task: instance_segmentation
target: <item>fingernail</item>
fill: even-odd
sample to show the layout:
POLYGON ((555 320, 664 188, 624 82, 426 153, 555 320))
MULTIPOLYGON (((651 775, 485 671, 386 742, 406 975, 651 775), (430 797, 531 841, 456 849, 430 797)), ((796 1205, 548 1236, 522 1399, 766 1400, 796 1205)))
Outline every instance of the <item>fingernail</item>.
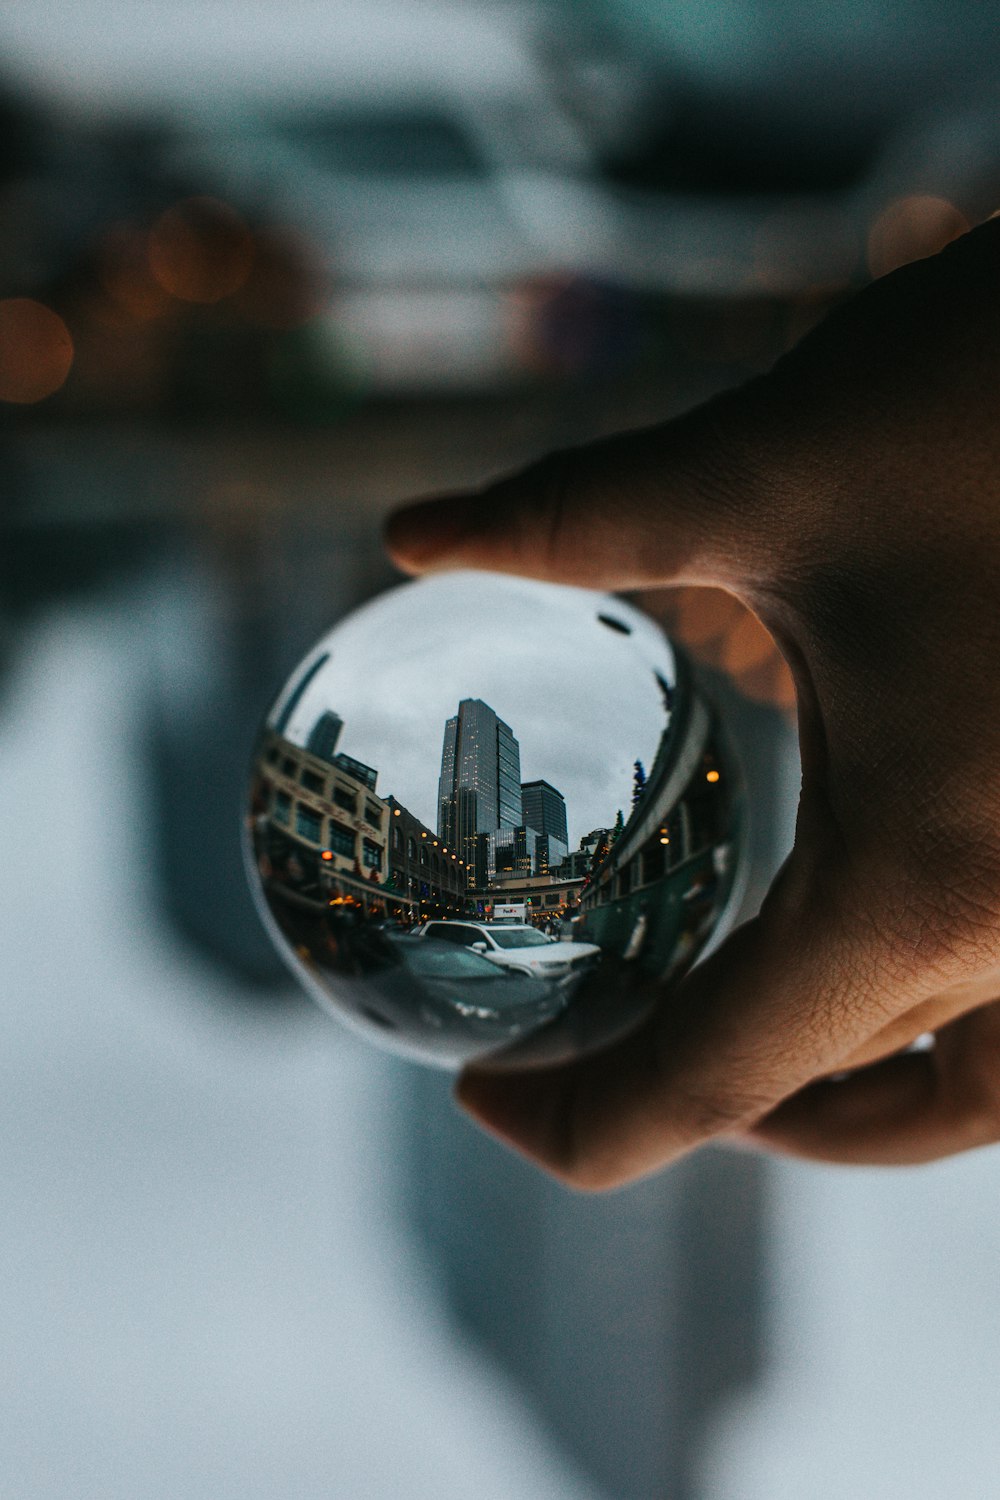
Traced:
POLYGON ((475 514, 467 499, 450 497, 428 500, 406 506, 389 517, 385 530, 385 544, 390 553, 401 566, 422 569, 452 553, 475 528, 475 514))

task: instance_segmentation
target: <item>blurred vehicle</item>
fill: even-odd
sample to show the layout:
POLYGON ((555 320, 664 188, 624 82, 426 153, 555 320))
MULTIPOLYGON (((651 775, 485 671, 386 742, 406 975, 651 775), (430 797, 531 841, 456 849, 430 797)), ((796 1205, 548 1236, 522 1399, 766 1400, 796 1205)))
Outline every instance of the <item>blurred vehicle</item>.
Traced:
POLYGON ((338 22, 351 46, 328 30, 326 41, 338 62, 320 88, 301 79, 291 93, 248 89, 235 101, 210 94, 214 104, 187 110, 167 158, 171 176, 232 205, 249 218, 291 230, 322 257, 331 289, 330 300, 311 326, 316 359, 346 363, 369 390, 391 393, 492 388, 536 372, 544 362, 545 306, 549 292, 576 275, 596 282, 615 261, 614 214, 590 176, 590 149, 578 124, 559 105, 527 31, 481 13, 433 10, 397 13, 395 26, 378 32, 378 45, 359 46, 346 17, 338 22))
POLYGON ((362 1025, 371 1021, 382 1030, 393 1032, 402 1050, 416 1053, 436 1063, 458 1065, 482 1053, 484 1044, 504 1047, 532 1034, 561 1015, 565 1007, 564 989, 519 971, 501 969, 468 948, 404 934, 382 933, 379 945, 383 962, 368 961, 363 995, 359 1000, 357 1015, 362 1025))
POLYGON ((559 941, 526 924, 485 924, 442 920, 427 922, 419 931, 420 938, 464 946, 483 956, 494 965, 548 980, 561 980, 578 974, 587 969, 601 957, 601 950, 595 944, 559 941))
MULTIPOLYGON (((847 121, 832 51, 823 60, 823 86, 775 89, 773 48, 740 55, 739 81, 720 65, 708 41, 651 4, 614 7, 593 0, 579 15, 528 3, 497 9, 455 3, 343 5, 297 0, 282 9, 216 10, 207 26, 203 7, 181 0, 164 14, 141 16, 123 5, 116 21, 94 0, 81 0, 67 14, 17 6, 0 20, 0 38, 11 83, 60 119, 31 190, 52 266, 17 246, 26 270, 65 268, 118 219, 139 222, 96 271, 135 303, 141 233, 169 203, 213 198, 247 222, 257 248, 253 285, 222 301, 223 316, 195 315, 189 344, 151 348, 149 362, 184 362, 181 407, 273 405, 296 417, 334 417, 367 397, 493 392, 528 382, 620 374, 649 354, 669 359, 678 300, 765 303, 770 298, 830 299, 867 276, 869 231, 887 205, 908 194, 953 201, 957 220, 923 199, 902 228, 890 225, 896 262, 991 210, 997 143, 992 85, 973 75, 976 48, 967 44, 960 59, 968 85, 959 104, 924 88, 919 68, 888 90, 873 70, 859 76, 847 121)), ((153 329, 157 288, 143 284, 147 322, 135 342, 153 329)), ((205 235, 209 257, 220 253, 218 232, 205 235)))
POLYGON ((497 1019, 512 1019, 526 1007, 532 1009, 548 1002, 551 990, 539 980, 516 969, 506 968, 498 971, 498 967, 473 950, 433 939, 426 941, 408 935, 394 940, 395 954, 411 976, 430 985, 436 998, 449 1000, 457 1012, 464 1017, 488 1020, 497 1019))

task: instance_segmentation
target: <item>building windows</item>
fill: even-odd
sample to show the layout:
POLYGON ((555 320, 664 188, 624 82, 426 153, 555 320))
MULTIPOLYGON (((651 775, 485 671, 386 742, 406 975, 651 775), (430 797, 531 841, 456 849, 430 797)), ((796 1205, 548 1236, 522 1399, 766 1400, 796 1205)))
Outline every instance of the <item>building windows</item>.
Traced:
POLYGON ((407 853, 408 859, 413 860, 416 858, 416 842, 412 835, 407 838, 407 853))
POLYGON ((300 774, 300 783, 307 790, 322 797, 325 789, 325 778, 310 769, 303 767, 300 774))
POLYGON ((297 834, 311 842, 318 844, 321 840, 321 818, 319 814, 299 803, 296 807, 296 818, 295 827, 297 834))
POLYGON ((281 770, 286 776, 295 779, 297 771, 297 763, 292 757, 285 757, 281 763, 281 770))
POLYGON ((329 834, 328 847, 336 854, 349 859, 354 858, 355 848, 355 834, 332 819, 329 822, 329 834))
POLYGON ((273 818, 278 822, 285 824, 290 824, 292 798, 287 792, 277 789, 275 792, 273 818))
POLYGON ((357 795, 339 784, 335 783, 333 789, 333 800, 336 805, 353 815, 357 813, 357 795))
POLYGON ((372 827, 379 828, 381 825, 381 807, 368 801, 365 806, 365 819, 372 827))
POLYGON ((381 861, 382 851, 380 845, 365 837, 362 847, 362 860, 365 868, 377 870, 381 868, 381 861))

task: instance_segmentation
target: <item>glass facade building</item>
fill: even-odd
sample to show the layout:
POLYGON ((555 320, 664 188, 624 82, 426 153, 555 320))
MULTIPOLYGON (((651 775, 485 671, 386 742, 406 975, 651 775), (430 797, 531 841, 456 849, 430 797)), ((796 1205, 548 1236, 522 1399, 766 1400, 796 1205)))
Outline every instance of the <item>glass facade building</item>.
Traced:
POLYGON ((545 780, 537 780, 520 785, 524 823, 541 835, 550 835, 568 849, 567 814, 565 800, 560 792, 545 780))
POLYGON ((486 883, 490 836, 522 825, 519 743, 510 728, 482 699, 461 700, 457 715, 446 722, 443 745, 438 800, 438 832, 444 843, 466 861, 470 884, 486 883))

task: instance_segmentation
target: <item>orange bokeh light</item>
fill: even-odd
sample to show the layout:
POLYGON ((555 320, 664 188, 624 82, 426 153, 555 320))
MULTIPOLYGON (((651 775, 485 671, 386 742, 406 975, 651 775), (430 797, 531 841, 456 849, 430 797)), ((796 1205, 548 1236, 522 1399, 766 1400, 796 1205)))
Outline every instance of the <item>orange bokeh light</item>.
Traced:
POLYGON ((237 291, 248 281, 254 261, 254 244, 252 235, 240 216, 227 204, 209 197, 194 197, 179 202, 163 213, 150 230, 148 252, 150 269, 157 282, 166 292, 183 301, 212 305, 237 291))
POLYGON ((963 214, 947 199, 931 195, 912 195, 890 202, 874 219, 869 232, 867 246, 868 266, 873 277, 878 278, 912 261, 934 255, 946 245, 969 230, 970 224, 963 214))
POLYGON ((65 323, 53 310, 29 298, 12 298, 0 301, 0 400, 18 404, 33 404, 51 395, 64 384, 72 365, 74 354, 73 340, 65 323))

